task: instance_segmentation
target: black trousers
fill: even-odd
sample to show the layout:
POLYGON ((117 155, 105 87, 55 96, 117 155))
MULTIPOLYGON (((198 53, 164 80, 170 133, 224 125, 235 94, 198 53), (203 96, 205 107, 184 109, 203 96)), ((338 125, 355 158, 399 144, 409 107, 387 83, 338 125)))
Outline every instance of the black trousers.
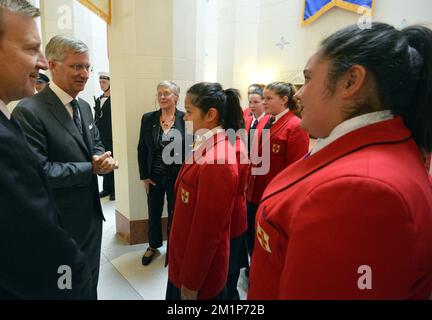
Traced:
MULTIPOLYGON (((175 287, 173 283, 172 282, 168 280, 167 288, 166 293, 166 300, 181 300, 181 291, 179 288, 175 287)), ((225 287, 220 294, 219 294, 214 298, 209 300, 227 300, 227 294, 226 287, 225 287)))
POLYGON ((102 218, 99 216, 95 216, 93 219, 87 235, 84 240, 81 244, 80 248, 86 256, 92 273, 93 283, 93 289, 94 299, 97 299, 97 289, 99 277, 100 263, 101 252, 102 232, 102 218))
POLYGON ((255 232, 255 222, 258 205, 252 203, 248 201, 247 204, 247 218, 248 222, 247 239, 247 244, 249 255, 252 256, 254 246, 255 232))
POLYGON ((103 176, 103 191, 109 192, 111 194, 115 194, 115 189, 114 176, 114 172, 111 172, 111 173, 104 175, 103 176))
POLYGON ((174 198, 174 191, 175 177, 167 177, 158 181, 152 180, 156 182, 156 186, 150 186, 149 192, 147 196, 149 217, 149 228, 148 232, 149 240, 149 246, 154 249, 161 247, 163 243, 162 225, 161 221, 164 204, 165 194, 167 198, 168 220, 168 226, 171 222, 171 218, 173 210, 174 198))
MULTIPOLYGON (((115 194, 114 171, 110 173, 105 175, 103 175, 103 191, 109 192, 111 194, 115 194)), ((113 152, 112 153, 112 157, 114 157, 113 151, 112 140, 110 143, 106 141, 102 143, 105 145, 105 150, 113 152)))
POLYGON ((249 266, 248 259, 247 243, 246 237, 246 233, 245 233, 239 237, 230 239, 230 248, 229 269, 226 287, 227 289, 227 300, 240 300, 240 296, 237 287, 241 269, 249 266))

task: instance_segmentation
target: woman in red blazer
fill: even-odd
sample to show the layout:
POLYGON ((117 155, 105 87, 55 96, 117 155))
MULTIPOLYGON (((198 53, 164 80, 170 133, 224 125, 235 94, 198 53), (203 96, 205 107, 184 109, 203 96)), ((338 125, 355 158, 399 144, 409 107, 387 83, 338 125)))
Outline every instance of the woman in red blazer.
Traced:
POLYGON ((235 142, 235 149, 238 168, 239 180, 235 199, 230 228, 230 246, 229 269, 227 283, 227 300, 240 300, 240 296, 237 287, 241 269, 249 266, 246 236, 247 226, 246 203, 246 186, 249 170, 248 156, 245 144, 242 137, 238 135, 235 142))
POLYGON ((311 57, 304 71, 306 83, 296 96, 303 107, 301 124, 311 135, 321 139, 307 158, 296 163, 279 174, 265 192, 257 213, 256 245, 251 267, 249 299, 428 299, 432 292, 432 187, 429 174, 425 169, 423 151, 430 153, 432 145, 432 30, 417 25, 400 31, 387 24, 373 23, 371 28, 361 30, 357 25, 343 29, 326 39, 317 53, 311 57))
POLYGON ((248 245, 249 251, 252 255, 254 245, 255 229, 255 215, 264 190, 278 173, 307 154, 309 147, 309 136, 300 126, 300 119, 291 112, 289 108, 294 108, 296 104, 294 97, 295 92, 295 88, 290 84, 282 82, 275 82, 267 86, 264 91, 264 111, 272 116, 264 127, 267 131, 255 136, 254 142, 251 148, 251 156, 252 168, 248 185, 247 203, 248 225, 248 245), (259 168, 268 168, 267 172, 254 172, 259 168), (262 162, 258 161, 258 157, 262 157, 262 162))
POLYGON ((199 83, 189 88, 185 101, 186 112, 185 121, 192 122, 195 139, 195 146, 191 156, 182 167, 175 185, 175 200, 172 226, 170 232, 168 255, 168 276, 167 299, 178 299, 193 300, 226 298, 225 288, 228 272, 230 231, 231 220, 239 182, 239 176, 235 150, 235 136, 232 144, 229 140, 225 130, 232 129, 236 132, 242 125, 242 113, 238 92, 233 89, 223 90, 219 83, 199 83))

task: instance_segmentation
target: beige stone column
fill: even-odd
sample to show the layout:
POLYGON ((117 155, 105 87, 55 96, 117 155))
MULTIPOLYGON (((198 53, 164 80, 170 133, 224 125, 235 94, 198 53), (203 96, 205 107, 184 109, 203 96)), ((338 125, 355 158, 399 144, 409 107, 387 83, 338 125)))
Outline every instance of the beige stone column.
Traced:
POLYGON ((184 91, 203 75, 204 45, 197 45, 198 12, 201 6, 198 0, 166 0, 162 1, 144 0, 113 1, 113 13, 112 24, 109 30, 109 47, 112 95, 113 134, 115 155, 121 166, 115 175, 116 191, 116 231, 131 244, 147 242, 147 234, 148 216, 146 198, 143 184, 140 180, 137 159, 137 149, 141 119, 144 113, 156 110, 156 85, 163 80, 173 80, 183 89, 178 106, 183 107, 184 91))

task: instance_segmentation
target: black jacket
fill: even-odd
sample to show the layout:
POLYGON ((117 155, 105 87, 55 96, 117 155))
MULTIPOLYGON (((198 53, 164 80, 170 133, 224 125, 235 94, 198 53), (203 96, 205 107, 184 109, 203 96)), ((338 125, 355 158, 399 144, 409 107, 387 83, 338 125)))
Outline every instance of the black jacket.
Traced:
POLYGON ((26 299, 30 300, 41 299, 91 299, 93 283, 91 273, 84 254, 79 250, 77 245, 61 227, 59 220, 59 213, 56 207, 43 169, 28 146, 23 133, 17 124, 9 120, 0 111, 0 251, 2 255, 0 266, 0 299, 26 299), (57 283, 61 276, 58 272, 60 266, 70 266, 72 273, 72 290, 60 290, 57 283))
MULTIPOLYGON (((151 173, 153 157, 153 153, 159 140, 160 124, 160 120, 161 110, 151 112, 143 115, 141 122, 140 136, 138 148, 138 160, 140 176, 141 181, 150 178, 151 178, 151 173)), ((179 134, 175 136, 174 142, 175 144, 175 150, 180 151, 175 153, 176 173, 178 173, 185 158, 185 123, 183 119, 185 113, 176 109, 175 128, 179 134)))
POLYGON ((95 99, 95 105, 94 109, 95 113, 95 123, 98 128, 101 140, 105 147, 105 151, 112 151, 113 147, 112 130, 111 102, 111 97, 108 97, 102 108, 101 103, 101 97, 95 99))
POLYGON ((89 104, 83 100, 79 98, 79 107, 84 134, 80 134, 73 120, 60 100, 48 86, 40 93, 30 98, 22 100, 14 110, 13 114, 22 126, 31 147, 45 171, 57 205, 59 209, 64 227, 80 245, 86 237, 95 216, 103 217, 99 196, 97 177, 93 172, 92 163, 92 156, 104 154, 104 148, 100 140, 98 130, 93 121, 93 116, 89 104))

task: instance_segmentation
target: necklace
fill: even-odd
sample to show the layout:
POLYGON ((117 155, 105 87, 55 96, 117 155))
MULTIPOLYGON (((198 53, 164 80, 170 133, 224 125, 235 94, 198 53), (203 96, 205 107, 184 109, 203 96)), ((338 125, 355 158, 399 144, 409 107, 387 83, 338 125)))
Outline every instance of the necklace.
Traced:
POLYGON ((170 119, 163 119, 161 116, 160 121, 160 123, 163 128, 166 129, 170 127, 171 127, 174 122, 174 116, 170 119))

